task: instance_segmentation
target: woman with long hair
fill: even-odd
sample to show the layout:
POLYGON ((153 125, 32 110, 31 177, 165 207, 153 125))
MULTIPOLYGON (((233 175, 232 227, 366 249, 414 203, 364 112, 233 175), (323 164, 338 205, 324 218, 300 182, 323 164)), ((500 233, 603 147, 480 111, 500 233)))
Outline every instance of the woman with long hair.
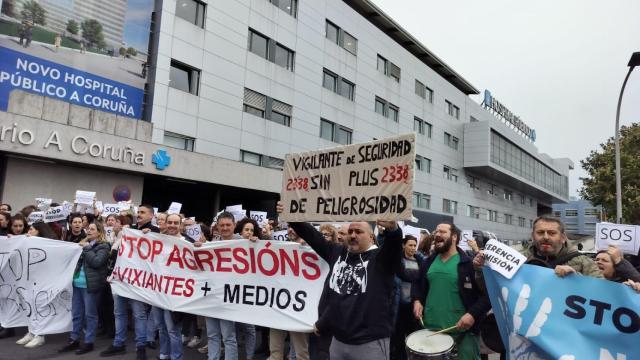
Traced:
POLYGON ((8 234, 9 230, 9 223, 11 219, 11 217, 10 213, 6 212, 0 212, 0 236, 5 236, 8 234))
POLYGON ((107 269, 110 251, 110 247, 105 237, 104 229, 101 223, 92 223, 86 228, 87 236, 77 243, 83 250, 77 265, 73 280, 72 314, 73 322, 69 342, 58 352, 67 352, 75 350, 78 355, 87 353, 93 350, 98 321, 97 306, 101 291, 107 286, 107 269), (80 333, 84 330, 84 342, 80 347, 80 333))
POLYGON ((595 261, 598 267, 602 272, 605 279, 616 282, 623 283, 629 280, 636 281, 640 281, 640 272, 634 268, 632 264, 624 258, 620 249, 612 245, 610 245, 607 249, 598 251, 596 254, 595 261))
POLYGON ((27 220, 22 214, 19 213, 11 217, 8 227, 8 235, 23 235, 27 233, 28 229, 27 220))

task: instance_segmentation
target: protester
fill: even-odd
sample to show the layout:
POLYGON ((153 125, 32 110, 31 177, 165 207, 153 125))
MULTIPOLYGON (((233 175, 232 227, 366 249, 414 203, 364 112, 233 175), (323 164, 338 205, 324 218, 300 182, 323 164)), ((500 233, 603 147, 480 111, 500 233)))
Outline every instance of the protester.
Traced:
POLYGON ((605 279, 616 282, 623 283, 628 280, 639 282, 640 280, 640 272, 634 268, 632 264, 624 258, 620 249, 613 245, 609 245, 608 249, 598 251, 595 260, 598 267, 602 272, 605 279))
POLYGON ((9 230, 9 225, 11 218, 11 217, 10 213, 2 211, 0 211, 0 236, 5 236, 8 234, 9 230))
POLYGON ((167 214, 163 212, 160 212, 156 214, 156 224, 158 228, 160 233, 164 234, 166 230, 167 225, 166 224, 167 214))
POLYGON ((81 217, 82 221, 82 227, 85 231, 89 226, 90 224, 94 222, 95 218, 96 217, 92 214, 86 213, 84 215, 83 213, 81 217))
POLYGON ((57 53, 61 45, 62 39, 61 35, 57 33, 54 39, 55 52, 57 53))
POLYGON ((4 212, 9 213, 12 211, 12 208, 10 204, 2 203, 4 204, 0 204, 0 212, 4 212))
POLYGON ((396 299, 394 299, 394 307, 396 310, 395 330, 391 338, 391 344, 392 358, 397 359, 407 359, 404 343, 406 336, 420 328, 420 326, 413 315, 411 296, 411 290, 412 284, 420 278, 419 268, 424 259, 423 255, 417 252, 417 239, 411 235, 406 235, 403 239, 403 251, 402 266, 396 277, 396 299))
MULTIPOLYGON (((316 332, 321 334, 326 331, 333 333, 330 354, 331 360, 350 359, 359 359, 386 360, 389 355, 389 341, 393 329, 392 318, 391 300, 394 283, 394 276, 401 266, 402 246, 402 232, 396 222, 378 221, 378 225, 384 226, 386 240, 380 249, 374 243, 374 236, 372 227, 367 222, 354 222, 349 225, 349 237, 346 244, 332 243, 325 241, 321 233, 308 223, 289 223, 290 227, 312 247, 318 255, 330 265, 330 278, 328 286, 327 306, 316 325, 316 332)), ((283 202, 278 202, 277 211, 281 213, 284 207, 283 202)))
MULTIPOLYGON (((183 352, 181 332, 182 332, 183 314, 163 309, 154 306, 152 311, 159 324, 159 335, 160 351, 159 360, 167 359, 178 360, 183 360, 183 352)), ((182 217, 178 214, 170 214, 165 217, 165 234, 179 239, 186 240, 180 233, 182 221, 182 217)))
POLYGON ((452 223, 440 223, 433 234, 434 253, 422 262, 419 271, 419 278, 412 286, 411 297, 413 301, 413 313, 416 319, 420 320, 428 330, 442 330, 455 326, 456 330, 451 332, 457 345, 458 359, 463 360, 480 360, 479 339, 478 335, 480 323, 491 307, 488 297, 483 294, 475 280, 474 271, 472 260, 458 245, 461 238, 460 230, 452 223))
POLYGON ((25 218, 28 218, 31 213, 38 210, 37 206, 33 205, 27 205, 18 213, 22 214, 25 218))
MULTIPOLYGON (((285 357, 285 340, 288 332, 291 346, 289 359, 309 360, 309 334, 307 333, 291 331, 288 331, 272 328, 269 331, 269 340, 270 360, 283 360, 285 357)), ((288 229, 288 241, 292 242, 296 242, 301 245, 306 245, 305 240, 298 236, 298 235, 290 226, 288 229)))
POLYGON ((65 241, 77 243, 82 239, 86 238, 86 233, 83 227, 83 222, 81 214, 77 213, 69 215, 70 225, 70 231, 67 232, 65 241))
MULTIPOLYGON (((123 354, 126 352, 125 344, 127 337, 127 328, 128 324, 127 305, 130 305, 133 313, 135 340, 136 346, 136 360, 146 360, 147 332, 148 320, 147 305, 139 301, 115 295, 114 300, 115 330, 115 337, 110 347, 100 353, 100 356, 105 357, 123 354)), ((153 207, 143 204, 138 207, 137 222, 132 228, 145 231, 159 232, 159 229, 150 223, 153 217, 153 207)))
POLYGON ((337 239, 338 234, 337 231, 333 225, 327 224, 324 224, 320 225, 319 230, 327 241, 335 242, 339 241, 337 239))
POLYGON ((87 228, 87 236, 78 243, 83 250, 75 270, 73 282, 72 314, 73 318, 73 326, 68 343, 59 352, 67 352, 75 350, 76 355, 84 354, 93 351, 98 321, 98 311, 97 307, 101 292, 107 285, 106 281, 110 247, 106 239, 103 226, 99 223, 92 223, 87 228), (80 333, 84 331, 84 340, 81 347, 80 343, 80 333))
POLYGON ((26 217, 19 213, 11 217, 9 224, 8 230, 8 235, 22 235, 26 234, 28 230, 26 217))
POLYGON ((433 254, 433 240, 434 236, 430 234, 425 233, 421 233, 421 239, 418 246, 417 252, 421 254, 426 257, 428 257, 433 254))
MULTIPOLYGON (((214 318, 205 318, 207 331, 208 345, 208 360, 216 360, 220 359, 221 347, 220 337, 224 345, 224 360, 237 360, 238 356, 235 323, 232 321, 214 318)), ((232 213, 224 211, 217 217, 216 227, 219 234, 214 239, 215 241, 222 240, 226 240, 243 239, 240 235, 234 234, 235 223, 235 219, 232 213)), ((201 246, 202 242, 198 241, 193 245, 201 246)))
POLYGON ((40 237, 49 239, 58 240, 59 239, 56 234, 48 224, 41 221, 35 221, 29 228, 27 235, 29 236, 40 237))
POLYGON ((348 245, 349 235, 349 223, 344 223, 342 224, 341 224, 337 231, 337 234, 336 239, 339 244, 342 244, 346 246, 348 245))

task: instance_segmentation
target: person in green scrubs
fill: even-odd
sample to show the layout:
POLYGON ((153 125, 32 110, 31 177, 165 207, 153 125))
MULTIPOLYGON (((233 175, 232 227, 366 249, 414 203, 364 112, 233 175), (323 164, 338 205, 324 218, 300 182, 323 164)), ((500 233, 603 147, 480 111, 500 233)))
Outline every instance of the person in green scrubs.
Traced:
POLYGON ((461 238, 459 229, 453 223, 440 223, 434 233, 434 253, 424 261, 420 268, 420 279, 412 288, 412 295, 415 317, 423 321, 425 328, 437 331, 455 326, 457 329, 447 332, 455 339, 459 360, 480 360, 478 325, 490 308, 490 303, 486 295, 480 289, 475 281, 472 260, 457 245, 461 238))

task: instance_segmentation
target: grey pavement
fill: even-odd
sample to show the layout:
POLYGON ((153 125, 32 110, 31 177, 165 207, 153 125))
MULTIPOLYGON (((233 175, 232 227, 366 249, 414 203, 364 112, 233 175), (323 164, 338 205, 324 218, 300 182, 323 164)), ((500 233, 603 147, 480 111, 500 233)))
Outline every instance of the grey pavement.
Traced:
POLYGON ((5 35, 0 35, 0 46, 25 53, 31 55, 97 75, 132 86, 139 88, 143 88, 146 81, 141 75, 142 65, 142 61, 135 59, 109 56, 87 52, 81 54, 79 50, 61 47, 57 52, 52 44, 47 44, 33 41, 28 48, 22 47, 19 43, 19 39, 5 35))

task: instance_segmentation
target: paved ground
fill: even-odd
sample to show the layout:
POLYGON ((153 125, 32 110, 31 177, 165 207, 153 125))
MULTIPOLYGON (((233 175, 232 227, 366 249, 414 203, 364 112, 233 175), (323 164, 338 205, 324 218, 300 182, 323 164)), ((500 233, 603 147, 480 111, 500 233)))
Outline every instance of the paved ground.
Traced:
MULTIPOLYGON (((103 359, 126 360, 135 359, 135 344, 132 340, 132 333, 130 333, 129 340, 127 344, 127 354, 116 356, 109 358, 103 358, 99 356, 100 352, 109 347, 112 339, 105 336, 101 336, 96 339, 95 350, 87 354, 78 356, 73 353, 62 354, 58 354, 57 350, 65 345, 68 338, 68 334, 59 334, 46 336, 46 342, 43 346, 33 349, 28 349, 14 343, 26 333, 26 328, 19 328, 15 337, 4 339, 0 339, 0 360, 33 360, 38 359, 73 360, 103 359)), ((185 347, 184 360, 206 360, 206 354, 202 354, 193 349, 185 347)), ((150 360, 158 358, 158 350, 147 349, 147 358, 150 360)), ((255 357, 256 360, 263 360, 267 358, 266 354, 261 354, 255 357)))
POLYGON ((94 74, 116 81, 139 88, 143 88, 146 81, 141 75, 141 61, 135 59, 118 57, 113 57, 87 52, 80 54, 79 50, 61 47, 56 53, 53 45, 36 42, 32 42, 28 48, 25 48, 20 45, 17 38, 4 35, 0 35, 0 46, 25 53, 34 56, 94 74))

